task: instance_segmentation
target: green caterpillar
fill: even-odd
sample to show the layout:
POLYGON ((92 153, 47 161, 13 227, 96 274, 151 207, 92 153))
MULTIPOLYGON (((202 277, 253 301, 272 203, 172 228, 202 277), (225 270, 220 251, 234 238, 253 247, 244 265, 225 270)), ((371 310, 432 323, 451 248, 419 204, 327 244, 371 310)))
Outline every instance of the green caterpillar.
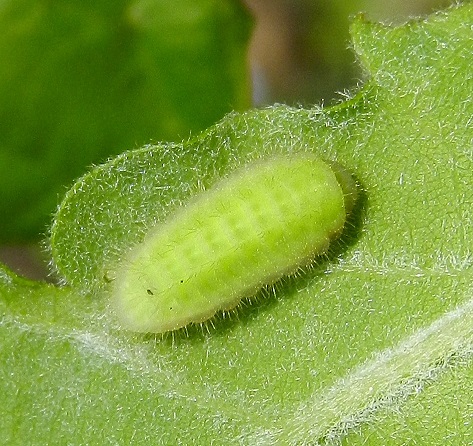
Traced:
POLYGON ((355 200, 356 186, 351 176, 337 165, 327 163, 310 153, 279 155, 256 161, 238 169, 209 189, 199 194, 187 205, 179 209, 164 222, 151 229, 143 242, 133 248, 118 271, 113 290, 113 304, 123 327, 138 332, 165 332, 210 319, 217 311, 233 309, 245 297, 310 263, 314 257, 326 252, 331 239, 339 235, 355 200))

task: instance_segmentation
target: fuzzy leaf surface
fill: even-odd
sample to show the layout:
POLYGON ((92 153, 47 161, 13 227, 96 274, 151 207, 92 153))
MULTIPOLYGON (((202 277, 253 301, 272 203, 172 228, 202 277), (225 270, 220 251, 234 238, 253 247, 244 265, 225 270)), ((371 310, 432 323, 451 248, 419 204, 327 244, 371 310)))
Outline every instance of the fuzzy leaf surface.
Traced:
POLYGON ((162 144, 128 152, 86 174, 70 190, 56 216, 50 238, 55 266, 70 287, 58 290, 40 287, 29 292, 7 273, 0 291, 4 304, 2 368, 9 375, 0 381, 16 408, 4 407, 1 415, 2 437, 12 441, 33 434, 36 438, 80 444, 97 441, 102 444, 328 444, 332 443, 363 444, 373 435, 378 435, 378 444, 398 439, 427 445, 435 432, 455 445, 472 442, 472 430, 456 429, 472 416, 471 355, 473 340, 472 252, 473 194, 473 112, 471 62, 473 51, 473 4, 466 4, 415 22, 393 28, 368 22, 360 15, 352 25, 353 45, 369 77, 364 87, 349 101, 329 109, 295 109, 283 106, 230 115, 208 130, 183 144, 162 144), (174 209, 236 167, 263 155, 311 150, 325 158, 338 161, 356 176, 362 190, 358 206, 339 242, 312 269, 279 284, 274 292, 203 328, 196 326, 169 336, 137 335, 121 330, 108 306, 109 282, 117 265, 132 245, 140 241, 150 226, 165 219, 174 209), (457 401, 450 392, 462 393, 457 401))

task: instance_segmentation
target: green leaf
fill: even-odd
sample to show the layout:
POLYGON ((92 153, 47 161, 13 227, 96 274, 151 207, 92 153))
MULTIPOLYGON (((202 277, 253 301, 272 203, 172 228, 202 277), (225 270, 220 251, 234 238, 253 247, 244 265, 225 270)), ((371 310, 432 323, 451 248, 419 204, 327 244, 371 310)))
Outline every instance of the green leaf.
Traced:
POLYGON ((0 27, 3 31, 0 46, 0 188, 0 212, 9 216, 0 223, 0 239, 9 242, 20 239, 35 238, 45 229, 59 197, 65 192, 64 185, 68 185, 92 163, 102 162, 111 155, 156 139, 180 140, 192 132, 202 130, 233 109, 243 109, 249 106, 248 71, 245 59, 249 32, 249 20, 240 2, 233 0, 182 0, 170 2, 166 0, 135 0, 80 2, 63 0, 59 2, 16 0, 2 2, 0 9, 0 27))
POLYGON ((430 444, 436 431, 442 439, 436 444, 472 442, 471 430, 456 429, 472 416, 471 349, 473 342, 472 258, 473 114, 471 59, 473 47, 473 4, 468 4, 395 28, 370 23, 360 16, 352 24, 354 47, 369 77, 364 88, 348 101, 330 109, 297 109, 281 106, 230 115, 197 137, 179 144, 162 144, 128 152, 90 171, 71 188, 56 215, 50 239, 55 266, 71 288, 52 290, 19 283, 6 274, 0 291, 4 304, 2 364, 4 393, 14 403, 1 408, 0 435, 12 442, 34 435, 39 443, 160 444, 270 444, 365 443, 376 437, 381 445, 398 438, 400 443, 430 444), (201 327, 196 326, 164 336, 136 335, 120 329, 108 304, 109 284, 117 264, 133 244, 141 240, 149 227, 162 220, 196 192, 245 162, 264 155, 310 150, 345 166, 359 181, 362 198, 346 232, 327 257, 319 260, 312 270, 282 282, 273 293, 201 327))
POLYGON ((471 384, 473 377, 473 365, 470 360, 465 363, 463 359, 451 362, 449 367, 440 376, 434 375, 428 378, 436 383, 420 391, 413 387, 412 397, 400 407, 385 407, 378 415, 379 420, 375 423, 367 423, 358 431, 347 436, 343 444, 352 446, 359 445, 388 445, 413 444, 439 446, 447 444, 464 445, 471 444, 473 439, 471 421, 473 416, 471 384))

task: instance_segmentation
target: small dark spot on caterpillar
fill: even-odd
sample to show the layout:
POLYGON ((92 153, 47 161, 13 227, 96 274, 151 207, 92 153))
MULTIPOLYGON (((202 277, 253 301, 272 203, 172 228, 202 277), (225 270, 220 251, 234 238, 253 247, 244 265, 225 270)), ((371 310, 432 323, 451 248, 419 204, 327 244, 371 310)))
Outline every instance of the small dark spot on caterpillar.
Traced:
POLYGON ((147 289, 147 294, 150 295, 154 295, 154 293, 149 289, 147 289))

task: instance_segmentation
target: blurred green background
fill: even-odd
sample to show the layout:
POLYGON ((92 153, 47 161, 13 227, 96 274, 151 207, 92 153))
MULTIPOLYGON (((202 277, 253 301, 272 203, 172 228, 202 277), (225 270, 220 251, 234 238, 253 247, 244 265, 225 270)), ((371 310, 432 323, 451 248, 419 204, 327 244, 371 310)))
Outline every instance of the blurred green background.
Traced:
POLYGON ((373 20, 395 23, 448 6, 453 0, 393 0, 389 2, 370 0, 220 0, 112 0, 83 1, 65 0, 0 0, 0 214, 0 260, 26 276, 45 278, 46 266, 39 247, 56 206, 74 179, 86 172, 87 168, 123 151, 161 140, 179 141, 211 125, 228 112, 278 102, 308 106, 315 103, 331 104, 344 98, 342 92, 360 83, 362 74, 349 47, 349 17, 362 10, 373 20))

